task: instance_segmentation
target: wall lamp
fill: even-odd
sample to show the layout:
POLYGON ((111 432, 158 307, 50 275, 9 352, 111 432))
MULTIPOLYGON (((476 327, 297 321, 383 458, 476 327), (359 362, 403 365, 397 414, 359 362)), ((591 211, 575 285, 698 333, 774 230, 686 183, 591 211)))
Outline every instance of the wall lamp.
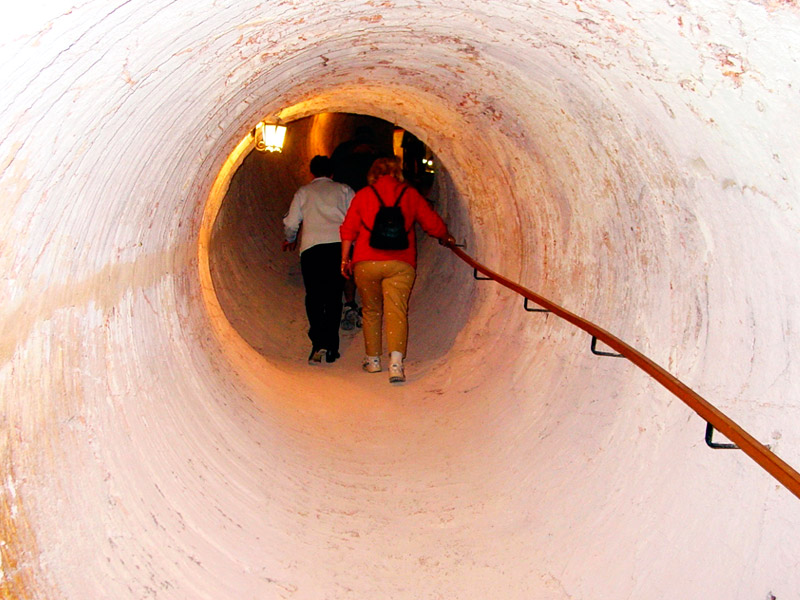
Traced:
POLYGON ((266 124, 262 120, 256 126, 252 133, 255 143, 255 148, 260 151, 265 152, 281 152, 283 147, 286 131, 286 127, 281 125, 266 124))

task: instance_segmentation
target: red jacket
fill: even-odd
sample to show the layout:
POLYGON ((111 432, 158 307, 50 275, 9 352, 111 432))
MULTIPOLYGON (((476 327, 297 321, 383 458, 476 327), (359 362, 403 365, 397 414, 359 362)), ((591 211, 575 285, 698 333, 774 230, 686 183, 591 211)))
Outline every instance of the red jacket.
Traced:
MULTIPOLYGON (((413 187, 409 186, 402 198, 400 204, 409 236, 409 247, 404 250, 381 250, 373 248, 369 245, 370 231, 380 206, 379 202, 371 188, 367 186, 356 193, 340 228, 341 240, 354 240, 353 262, 370 261, 398 260, 406 262, 416 268, 416 244, 414 222, 419 223, 423 230, 430 235, 437 238, 445 237, 448 231, 444 221, 430 206, 427 200, 420 195, 413 187)), ((386 205, 390 206, 394 204, 402 189, 406 184, 399 181, 390 175, 384 175, 373 184, 386 205)))

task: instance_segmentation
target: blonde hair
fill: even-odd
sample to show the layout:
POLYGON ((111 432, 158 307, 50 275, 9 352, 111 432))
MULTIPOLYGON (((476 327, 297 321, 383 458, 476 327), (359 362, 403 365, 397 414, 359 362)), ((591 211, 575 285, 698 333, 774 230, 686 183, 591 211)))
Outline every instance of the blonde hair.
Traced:
POLYGON ((400 159, 396 156, 379 158, 374 161, 367 174, 367 182, 371 185, 381 177, 388 174, 394 177, 399 181, 403 181, 402 169, 400 159))

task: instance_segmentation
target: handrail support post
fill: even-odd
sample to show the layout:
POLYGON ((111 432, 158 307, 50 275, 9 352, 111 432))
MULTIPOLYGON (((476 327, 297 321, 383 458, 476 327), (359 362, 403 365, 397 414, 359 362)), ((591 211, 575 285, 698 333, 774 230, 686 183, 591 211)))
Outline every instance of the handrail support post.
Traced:
POLYGON ((596 347, 598 341, 597 337, 593 335, 591 345, 591 352, 596 355, 601 356, 615 357, 620 358, 625 358, 622 354, 597 350, 596 347))
POLYGON ((547 309, 543 308, 530 308, 528 302, 529 304, 529 298, 525 297, 524 298, 524 309, 529 312, 535 312, 550 313, 551 311, 547 309))
POLYGON ((738 445, 731 443, 724 443, 716 442, 712 441, 713 435, 715 429, 713 425, 708 421, 707 424, 705 434, 705 441, 708 446, 713 449, 739 449, 738 445))

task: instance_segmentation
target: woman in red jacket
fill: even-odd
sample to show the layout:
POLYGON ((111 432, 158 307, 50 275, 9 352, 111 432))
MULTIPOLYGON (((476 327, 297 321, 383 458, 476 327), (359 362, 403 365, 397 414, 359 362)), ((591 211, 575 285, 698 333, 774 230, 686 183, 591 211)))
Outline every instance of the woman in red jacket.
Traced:
POLYGON ((405 381, 403 359, 406 355, 408 332, 408 301, 415 278, 416 258, 416 245, 414 223, 419 223, 423 230, 444 244, 456 243, 444 222, 416 190, 402 181, 402 173, 399 158, 377 158, 366 177, 369 185, 356 193, 340 228, 342 243, 341 272, 346 277, 354 276, 363 304, 363 327, 366 355, 363 362, 363 369, 371 373, 381 371, 382 333, 382 318, 385 311, 387 344, 390 357, 389 382, 396 383, 405 381), (370 245, 370 237, 381 204, 388 206, 400 205, 409 247, 399 250, 378 249, 370 245), (350 260, 350 250, 354 243, 353 254, 350 260))

